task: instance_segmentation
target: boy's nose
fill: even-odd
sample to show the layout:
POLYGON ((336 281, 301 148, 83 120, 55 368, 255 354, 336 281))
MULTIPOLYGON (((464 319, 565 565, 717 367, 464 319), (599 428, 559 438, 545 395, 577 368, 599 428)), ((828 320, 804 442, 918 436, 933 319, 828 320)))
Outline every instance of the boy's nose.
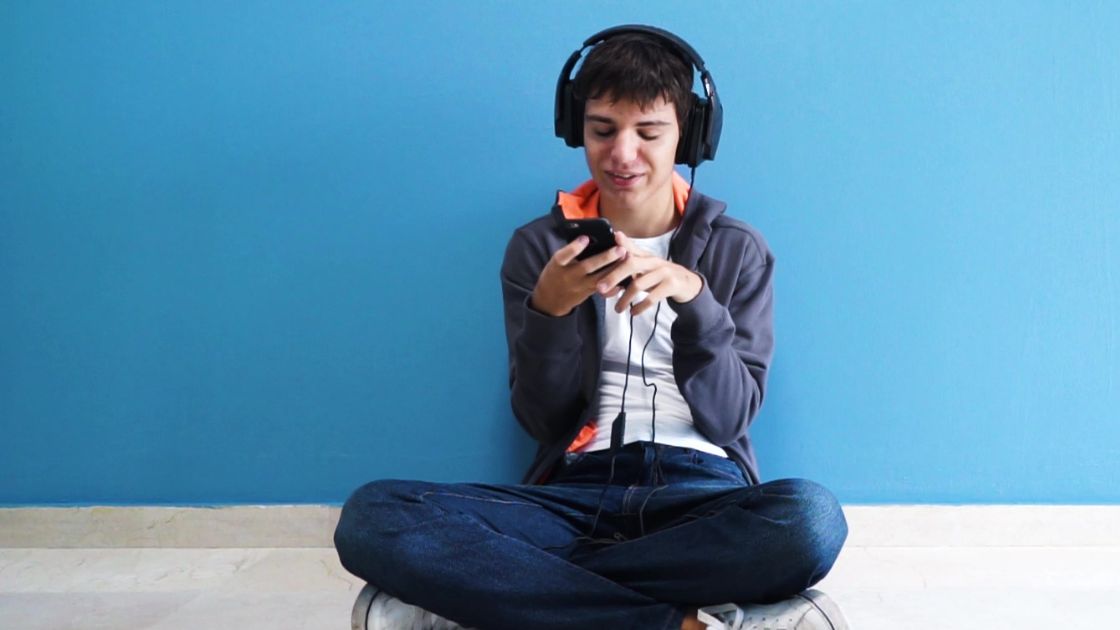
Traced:
POLYGON ((629 134, 620 133, 616 135, 615 142, 612 144, 610 156, 614 162, 621 164, 625 164, 630 162, 636 158, 638 144, 635 138, 629 134))

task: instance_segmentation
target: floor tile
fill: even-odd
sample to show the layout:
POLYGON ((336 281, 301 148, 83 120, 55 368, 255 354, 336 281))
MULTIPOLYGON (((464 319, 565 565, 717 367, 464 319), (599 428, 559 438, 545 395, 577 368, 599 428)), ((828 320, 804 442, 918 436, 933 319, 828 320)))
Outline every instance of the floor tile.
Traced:
MULTIPOLYGON (((363 582, 343 571, 334 549, 0 549, 0 630, 254 630, 347 629, 350 607, 363 582)), ((873 547, 850 546, 844 549, 831 574, 819 585, 841 605, 855 630, 988 630, 1120 628, 1120 547, 873 547)))

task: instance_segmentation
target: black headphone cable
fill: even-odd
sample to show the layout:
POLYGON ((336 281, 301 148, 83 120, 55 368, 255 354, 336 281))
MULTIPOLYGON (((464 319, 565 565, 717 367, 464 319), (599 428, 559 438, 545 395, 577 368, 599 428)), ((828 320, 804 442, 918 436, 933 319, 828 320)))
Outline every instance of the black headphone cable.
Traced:
MULTIPOLYGON (((630 314, 629 336, 627 349, 626 370, 619 413, 611 424, 611 458, 608 479, 601 493, 588 538, 594 542, 598 522, 601 516, 606 493, 613 481, 616 469, 616 459, 625 437, 626 414, 625 410, 633 348, 634 316, 632 310, 630 314)), ((659 485, 644 500, 638 511, 640 533, 644 536, 644 510, 649 500, 656 492, 664 487, 664 477, 660 461, 660 450, 656 443, 656 400, 658 389, 656 382, 647 380, 645 361, 646 353, 657 332, 659 316, 663 301, 659 301, 655 308, 653 324, 640 356, 640 369, 644 387, 653 389, 651 397, 651 442, 654 448, 653 483, 659 485)), ((694 187, 696 167, 690 167, 689 187, 684 206, 687 210, 694 187)), ((671 234, 666 259, 671 260, 672 243, 679 231, 683 222, 683 217, 671 234)))
MULTIPOLYGON (((653 389, 651 397, 651 441, 654 449, 653 476, 653 484, 658 486, 649 493, 643 501, 638 511, 640 534, 644 536, 645 532, 644 523, 644 510, 652 495, 667 486, 661 466, 660 456, 661 450, 656 441, 656 400, 658 389, 656 382, 647 380, 645 360, 646 353, 657 332, 659 316, 663 301, 659 301, 656 307, 651 331, 643 347, 640 357, 641 374, 644 387, 653 389)), ((696 166, 690 168, 690 176, 688 193, 684 206, 686 210, 691 199, 695 180, 696 166)), ((669 243, 669 250, 666 255, 667 260, 672 260, 671 253, 672 243, 680 229, 683 222, 683 217, 674 230, 669 243)), ((633 316, 631 316, 631 336, 633 329, 633 316)), ((629 359, 627 365, 627 377, 629 374, 629 359)))

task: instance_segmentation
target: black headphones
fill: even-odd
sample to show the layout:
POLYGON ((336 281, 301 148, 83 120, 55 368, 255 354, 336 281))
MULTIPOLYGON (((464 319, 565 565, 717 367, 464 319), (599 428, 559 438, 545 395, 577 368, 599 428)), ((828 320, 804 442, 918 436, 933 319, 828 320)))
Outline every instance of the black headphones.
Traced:
POLYGON ((583 128, 584 104, 573 97, 571 72, 585 50, 614 36, 629 33, 645 34, 653 37, 688 60, 699 73, 705 96, 701 97, 693 93, 693 101, 678 144, 676 163, 696 167, 699 163, 715 158, 721 131, 723 110, 713 80, 702 59, 688 43, 670 32, 654 27, 642 25, 623 25, 604 30, 591 36, 569 58, 562 69, 557 85, 555 105, 555 135, 564 139, 568 147, 583 147, 583 128))

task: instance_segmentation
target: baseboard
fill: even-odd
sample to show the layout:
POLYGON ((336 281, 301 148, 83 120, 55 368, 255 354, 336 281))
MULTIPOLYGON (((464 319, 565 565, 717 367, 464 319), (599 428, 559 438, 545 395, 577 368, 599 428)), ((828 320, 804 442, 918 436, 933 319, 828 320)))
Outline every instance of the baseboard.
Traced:
MULTIPOLYGON (((175 507, 0 508, 0 548, 92 548, 117 547, 214 548, 289 547, 330 547, 340 508, 326 505, 273 505, 206 508, 175 507)), ((1080 547, 1120 546, 1120 505, 848 505, 844 507, 849 525, 848 545, 875 547, 990 547, 1027 546, 1080 547)))
POLYGON ((128 506, 61 508, 0 508, 0 547, 92 548, 121 547, 208 548, 295 547, 332 547, 332 536, 341 508, 324 505, 248 505, 209 508, 199 507, 128 506))

